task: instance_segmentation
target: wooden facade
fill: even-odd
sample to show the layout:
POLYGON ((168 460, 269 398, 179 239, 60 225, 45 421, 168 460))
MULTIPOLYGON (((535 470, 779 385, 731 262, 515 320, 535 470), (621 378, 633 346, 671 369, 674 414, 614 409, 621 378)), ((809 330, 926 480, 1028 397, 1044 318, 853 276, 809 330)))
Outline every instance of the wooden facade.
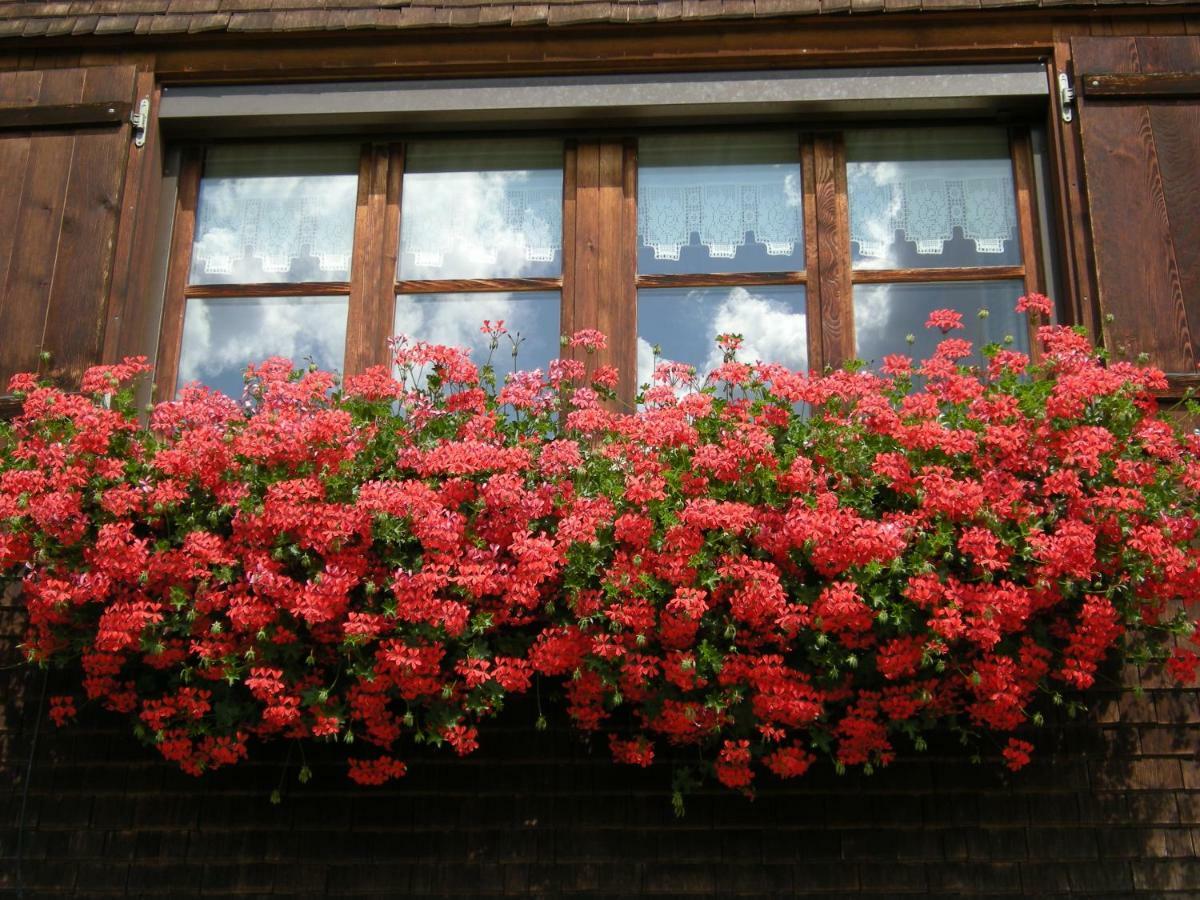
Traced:
MULTIPOLYGON (((1053 261, 1060 318, 1083 325, 1116 355, 1143 354, 1170 374, 1173 395, 1200 381, 1200 6, 1155 4, 939 0, 665 0, 654 2, 409 2, 353 5, 324 0, 85 0, 0 3, 0 385, 14 372, 36 370, 71 386, 89 364, 144 353, 157 362, 160 394, 174 389, 187 299, 280 292, 279 285, 201 286, 186 283, 203 144, 162 129, 157 116, 164 89, 198 86, 607 74, 858 69, 868 67, 1029 63, 1045 67, 1047 99, 1032 117, 1003 124, 1010 133, 1024 263, 985 271, 888 271, 891 281, 976 277, 1020 280, 1028 290, 1047 290, 1053 261), (1046 135, 1047 178, 1036 195, 1029 129, 1046 135), (1060 74, 1076 91, 1069 123, 1057 103, 1060 74), (146 99, 149 112, 141 147, 128 115, 146 99)), ((1088 724, 1063 724, 1055 751, 1011 780, 972 768, 946 747, 871 779, 819 779, 746 801, 702 793, 684 823, 672 822, 664 796, 556 732, 533 739, 507 719, 485 759, 430 763, 394 791, 350 790, 330 763, 313 792, 296 791, 282 808, 265 804, 280 767, 271 759, 198 783, 166 770, 100 717, 86 724, 79 740, 38 732, 40 677, 13 667, 20 616, 11 597, 0 621, 0 756, 5 777, 0 802, 0 891, 54 894, 279 894, 472 895, 1135 896, 1200 896, 1200 694, 1166 691, 1152 676, 1129 668, 1097 702, 1088 724)), ((563 330, 595 327, 614 335, 613 361, 634 359, 636 290, 673 285, 804 284, 809 292, 809 360, 831 365, 853 355, 852 286, 886 276, 851 270, 840 125, 814 116, 796 149, 805 174, 805 271, 687 276, 636 275, 634 151, 626 135, 592 121, 567 136, 562 275, 551 280, 398 282, 395 275, 404 143, 382 130, 363 131, 352 280, 285 288, 348 298, 347 371, 386 359, 386 325, 397 291, 561 290, 563 330)))

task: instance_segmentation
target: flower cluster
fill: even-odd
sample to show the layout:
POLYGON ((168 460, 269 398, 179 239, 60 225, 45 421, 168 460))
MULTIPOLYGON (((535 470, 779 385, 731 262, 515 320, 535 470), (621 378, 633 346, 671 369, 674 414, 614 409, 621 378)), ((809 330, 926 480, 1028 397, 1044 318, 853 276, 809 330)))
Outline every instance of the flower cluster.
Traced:
MULTIPOLYGON (((1198 668, 1193 602, 1200 594, 1200 437, 1181 435, 1157 414, 1160 371, 1105 360, 1072 329, 1043 325, 1036 358, 995 346, 980 367, 965 366, 975 348, 950 337, 924 362, 890 355, 881 366, 812 374, 738 360, 738 336, 721 336, 726 361, 698 391, 680 390, 680 366, 664 364, 634 412, 617 409, 614 370, 583 361, 606 346, 595 331, 563 341, 574 358, 497 382, 460 349, 397 340, 395 370, 376 368, 344 380, 274 358, 248 370, 244 403, 192 385, 138 422, 130 382, 148 369, 142 359, 88 372, 80 395, 15 378, 24 410, 0 431, 0 575, 20 580, 30 622, 24 648, 34 663, 78 665, 82 697, 130 718, 139 736, 193 774, 243 760, 253 743, 282 738, 346 743, 351 778, 374 785, 405 774, 404 747, 419 741, 470 754, 480 743, 479 723, 540 681, 579 729, 604 735, 616 761, 645 767, 670 748, 695 747, 722 784, 747 792, 764 770, 779 778, 799 777, 823 756, 838 767, 883 765, 933 727, 985 741, 1013 769, 1030 759, 1029 725, 1094 682, 1115 651, 1188 681, 1198 668)), ((50 715, 61 725, 77 714, 73 697, 54 697, 50 715)), ((961 325, 957 312, 937 310, 928 324, 947 333, 961 325)), ((1035 295, 1019 308, 1044 317, 1050 305, 1035 295)), ((495 345, 504 323, 484 324, 495 345)))

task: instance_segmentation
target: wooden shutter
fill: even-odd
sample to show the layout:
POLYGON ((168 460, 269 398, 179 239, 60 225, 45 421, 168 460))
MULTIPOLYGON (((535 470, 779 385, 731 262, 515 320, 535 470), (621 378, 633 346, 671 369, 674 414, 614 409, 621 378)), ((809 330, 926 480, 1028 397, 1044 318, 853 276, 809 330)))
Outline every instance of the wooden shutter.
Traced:
POLYGON ((1200 352, 1200 53, 1199 37, 1107 37, 1073 39, 1072 50, 1082 141, 1083 161, 1101 312, 1107 321, 1104 327, 1107 347, 1116 354, 1148 353, 1152 363, 1169 372, 1176 387, 1200 383, 1196 367, 1200 352))
POLYGON ((84 368, 99 361, 105 317, 105 305, 112 271, 115 235, 131 134, 129 115, 134 95, 135 69, 131 65, 0 73, 0 396, 14 372, 39 370, 69 387, 76 386, 84 368))

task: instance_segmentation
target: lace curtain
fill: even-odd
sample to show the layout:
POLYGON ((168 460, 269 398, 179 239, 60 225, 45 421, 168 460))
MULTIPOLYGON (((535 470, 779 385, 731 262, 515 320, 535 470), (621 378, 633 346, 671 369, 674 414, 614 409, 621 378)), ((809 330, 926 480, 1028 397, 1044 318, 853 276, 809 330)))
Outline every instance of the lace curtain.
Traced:
POLYGON ((712 183, 677 185, 645 186, 638 191, 638 236, 643 244, 652 248, 656 259, 679 261, 681 249, 691 244, 693 233, 697 235, 711 258, 732 259, 745 243, 747 231, 771 256, 789 256, 802 240, 802 216, 798 198, 790 195, 779 182, 769 183, 712 183))
MULTIPOLYGON (((474 263, 492 266, 499 261, 502 249, 515 251, 527 262, 551 263, 562 248, 562 190, 560 186, 540 188, 504 185, 501 192, 471 209, 464 208, 463 199, 482 188, 478 182, 467 180, 459 187, 442 175, 438 193, 429 198, 440 202, 418 202, 418 210, 406 212, 402 230, 402 249, 417 267, 442 268, 448 258, 468 257, 474 263)), ((497 194, 495 184, 487 184, 486 194, 497 194)))
POLYGON ((1013 184, 1010 177, 948 178, 923 177, 879 183, 868 174, 854 171, 853 165, 849 174, 849 197, 851 240, 858 244, 861 256, 875 258, 885 256, 897 231, 902 232, 905 240, 915 244, 917 253, 924 255, 938 255, 944 253, 944 243, 954 238, 953 229, 957 226, 980 254, 999 254, 1005 252, 1005 243, 1014 239, 1016 225, 1013 184))
POLYGON ((205 274, 229 275, 249 256, 258 261, 263 271, 274 274, 287 274, 301 257, 312 257, 321 272, 345 272, 349 270, 352 251, 353 222, 331 210, 327 196, 288 196, 284 197, 239 197, 237 203, 223 202, 224 197, 207 203, 202 195, 198 217, 199 231, 194 250, 194 259, 205 274))

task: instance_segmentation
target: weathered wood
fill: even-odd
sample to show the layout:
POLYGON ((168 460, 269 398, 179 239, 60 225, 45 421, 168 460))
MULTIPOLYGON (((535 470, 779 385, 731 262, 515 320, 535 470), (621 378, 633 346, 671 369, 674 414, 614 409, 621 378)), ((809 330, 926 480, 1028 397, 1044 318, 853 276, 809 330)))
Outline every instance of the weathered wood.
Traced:
POLYGON ((354 281, 349 282, 272 282, 237 284, 203 284, 186 286, 183 291, 184 296, 190 298, 253 298, 270 297, 347 295, 352 293, 354 281))
POLYGON ((821 287, 820 264, 816 231, 817 226, 816 207, 814 145, 812 135, 804 135, 799 142, 801 165, 803 215, 805 239, 806 321, 808 336, 808 366, 810 370, 821 371, 823 367, 823 338, 821 326, 821 287))
POLYGON ((881 283, 951 281, 970 281, 1024 279, 1026 274, 1026 267, 1019 266, 993 266, 950 268, 860 269, 853 270, 851 279, 853 283, 881 283))
MULTIPOLYGON (((0 209, 6 212, 0 216, 0 289, 5 285, 13 256, 17 250, 18 214, 27 182, 24 176, 27 168, 32 141, 29 134, 7 134, 0 137, 0 172, 6 173, 0 180, 0 209)), ((42 72, 14 72, 0 78, 0 100, 7 101, 36 99, 41 90, 42 72)), ((6 387, 4 379, 12 372, 9 362, 9 350, 0 348, 0 392, 6 387)), ((2 290, 0 290, 0 322, 12 327, 11 323, 6 323, 5 303, 2 290)), ((15 333, 5 330, 7 336, 15 333)), ((7 346, 11 338, 3 342, 7 346)))
POLYGON ((374 363, 387 364, 391 362, 389 342, 395 331, 395 292, 393 286, 398 267, 402 194, 405 153, 404 145, 396 143, 388 146, 389 157, 388 180, 386 189, 382 260, 376 292, 376 313, 383 326, 375 336, 372 348, 374 363))
MULTIPOLYGON (((1023 280, 1025 293, 1045 293, 1041 250, 1042 246, 1036 207, 1032 150, 1030 134, 1028 128, 1013 128, 1010 137, 1010 150, 1012 157, 1015 197, 1021 253, 1024 271, 1023 280)), ((1041 324, 1035 316, 1029 316, 1026 321, 1029 343, 1035 360, 1040 359, 1040 346, 1036 338, 1037 327, 1041 324)))
MULTIPOLYGON (((13 248, 5 282, 0 291, 0 333, 3 337, 3 363, 0 367, 0 385, 14 372, 38 370, 49 303, 49 294, 57 262, 56 252, 62 223, 70 165, 76 139, 71 131, 32 136, 26 167, 15 176, 24 182, 20 203, 9 215, 14 215, 17 245, 13 248)), ((86 74, 78 68, 43 72, 38 102, 53 105, 81 102, 86 74)), ((77 266, 81 260, 64 260, 64 265, 77 266)))
POLYGON ((820 135, 814 139, 814 182, 817 253, 818 257, 820 299, 821 359, 824 366, 835 366, 856 355, 853 326, 850 239, 844 144, 840 135, 820 135))
MULTIPOLYGON (((1093 104, 1085 94, 1080 110, 1084 165, 1100 301, 1106 319, 1105 338, 1108 348, 1118 357, 1147 353, 1153 363, 1174 376, 1193 377, 1198 357, 1196 335, 1200 334, 1200 224, 1195 215, 1200 188, 1194 161, 1200 153, 1200 106, 1139 98, 1109 99, 1093 104)), ((1145 69, 1167 65, 1171 71, 1200 71, 1200 40, 1193 38, 1115 38, 1107 40, 1083 39, 1073 42, 1076 69, 1111 74, 1148 74, 1145 69)))
POLYGON ((371 334, 381 326, 376 311, 378 290, 380 285, 389 157, 385 146, 363 144, 358 177, 349 292, 344 370, 347 375, 357 374, 372 363, 371 334))
POLYGON ((194 238, 198 195, 203 166, 203 150, 197 147, 188 147, 183 150, 178 178, 170 256, 159 340, 155 383, 158 400, 174 398, 179 364, 186 306, 185 290, 191 263, 192 246, 194 238))
POLYGON ((1145 74, 1106 74, 1088 73, 1081 76, 1079 80, 1083 94, 1090 99, 1117 98, 1127 99, 1152 98, 1184 100, 1200 98, 1200 73, 1172 72, 1145 74))
POLYGON ((485 291, 502 292, 525 291, 559 291, 564 281, 559 277, 525 278, 404 280, 396 282, 394 286, 395 293, 400 294, 473 292, 485 291))
POLYGON ((639 288, 684 287, 717 287, 747 285, 767 286, 772 285, 803 284, 806 280, 805 272, 769 272, 767 273, 714 273, 692 274, 646 274, 637 276, 636 283, 639 288))
MULTIPOLYGON (((115 130, 78 132, 68 173, 62 225, 57 245, 55 273, 52 278, 43 337, 43 350, 50 354, 49 364, 41 369, 63 387, 76 387, 86 367, 99 363, 111 275, 113 268, 117 223, 125 177, 126 160, 131 146, 131 126, 126 122, 115 130)), ((133 97, 136 73, 132 66, 87 69, 83 98, 87 101, 113 96, 133 97)))
POLYGON ((156 258, 161 252, 158 245, 160 229, 170 223, 158 221, 162 201, 164 150, 156 122, 161 90, 156 86, 153 72, 143 67, 138 71, 134 100, 150 99, 149 120, 144 147, 128 155, 109 295, 102 361, 113 363, 126 356, 143 355, 155 360, 159 321, 162 313, 162 292, 152 292, 151 279, 156 267, 167 262, 156 258))
POLYGON ((129 101, 100 101, 94 102, 65 104, 34 107, 0 105, 0 131, 85 127, 90 126, 120 125, 128 121, 132 105, 129 101))

